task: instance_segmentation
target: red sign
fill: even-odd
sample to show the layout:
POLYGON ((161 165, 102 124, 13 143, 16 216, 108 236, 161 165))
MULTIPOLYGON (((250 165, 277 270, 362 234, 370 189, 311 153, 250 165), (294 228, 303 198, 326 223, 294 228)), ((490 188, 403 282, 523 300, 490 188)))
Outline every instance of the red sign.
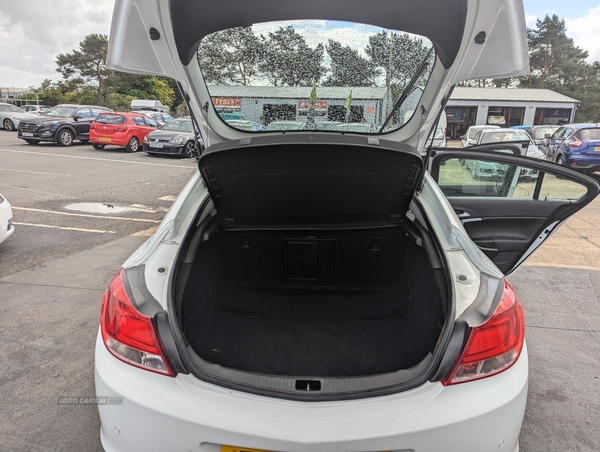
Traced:
MULTIPOLYGON (((328 105, 327 101, 316 101, 314 105, 315 110, 327 110, 328 106, 328 105)), ((310 107, 310 100, 301 100, 299 101, 298 102, 298 109, 301 110, 308 110, 310 107)))
POLYGON ((240 108, 241 106, 241 98, 221 97, 213 97, 212 100, 214 106, 217 107, 233 107, 240 108))
POLYGON ((366 113, 369 114, 375 114, 375 106, 367 106, 366 109, 366 113))

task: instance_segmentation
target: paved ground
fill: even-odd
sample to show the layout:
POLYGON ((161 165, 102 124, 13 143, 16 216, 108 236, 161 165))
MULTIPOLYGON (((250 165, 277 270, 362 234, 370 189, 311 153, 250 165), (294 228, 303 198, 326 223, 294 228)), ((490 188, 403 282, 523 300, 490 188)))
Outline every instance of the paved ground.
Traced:
MULTIPOLYGON (((93 396, 93 351, 102 294, 115 271, 130 253, 141 244, 195 168, 194 161, 155 158, 112 151, 95 151, 85 145, 66 149, 50 146, 22 146, 15 137, 0 132, 0 191, 16 206, 15 221, 21 223, 12 238, 0 246, 0 338, 0 451, 100 451, 98 414, 95 406, 62 406, 57 403, 60 396, 93 396), (142 205, 118 215, 84 217, 68 215, 67 204, 73 202, 105 202, 120 206, 142 205)), ((600 205, 598 201, 572 219, 523 267, 510 277, 525 307, 531 376, 528 406, 521 436, 521 451, 600 451, 600 340, 600 270, 599 245, 600 205)))

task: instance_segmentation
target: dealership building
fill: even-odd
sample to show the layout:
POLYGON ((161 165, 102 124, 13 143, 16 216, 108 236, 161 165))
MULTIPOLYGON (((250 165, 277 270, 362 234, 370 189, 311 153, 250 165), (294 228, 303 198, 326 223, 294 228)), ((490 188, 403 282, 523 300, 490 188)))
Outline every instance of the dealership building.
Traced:
POLYGON ((452 93, 446 107, 446 113, 448 125, 447 134, 452 138, 456 138, 463 134, 470 125, 498 125, 502 127, 511 127, 517 125, 565 124, 574 122, 580 101, 547 89, 511 89, 489 88, 464 88, 456 87, 452 93))
MULTIPOLYGON (((217 86, 210 86, 213 104, 220 113, 238 114, 244 119, 258 122, 264 124, 276 120, 306 120, 310 104, 311 87, 240 86, 217 86)), ((391 100, 386 87, 317 87, 317 101, 314 106, 315 112, 315 120, 345 121, 346 112, 344 107, 347 97, 351 97, 349 122, 364 122, 376 124, 382 124, 385 119, 389 104, 391 100)))

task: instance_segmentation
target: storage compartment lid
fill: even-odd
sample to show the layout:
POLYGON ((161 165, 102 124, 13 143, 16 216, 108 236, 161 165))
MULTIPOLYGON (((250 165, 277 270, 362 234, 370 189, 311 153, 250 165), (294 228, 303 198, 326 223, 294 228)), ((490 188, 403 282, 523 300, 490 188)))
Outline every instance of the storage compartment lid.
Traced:
POLYGON ((323 134, 293 135, 274 137, 260 137, 233 141, 212 146, 203 153, 199 161, 199 168, 219 213, 228 225, 276 225, 327 226, 379 224, 399 221, 408 208, 416 183, 423 168, 423 161, 416 150, 404 144, 364 137, 330 136, 323 134))

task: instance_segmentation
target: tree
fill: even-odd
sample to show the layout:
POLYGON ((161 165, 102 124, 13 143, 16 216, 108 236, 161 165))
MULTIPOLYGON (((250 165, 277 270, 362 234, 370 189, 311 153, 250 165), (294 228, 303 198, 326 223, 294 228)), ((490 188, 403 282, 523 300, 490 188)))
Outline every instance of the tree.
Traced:
POLYGON ((238 27, 217 32, 206 37, 201 43, 198 50, 199 61, 207 83, 248 86, 258 74, 258 65, 264 50, 264 44, 253 32, 251 27, 238 27))
POLYGON ((330 74, 323 84, 326 86, 375 86, 375 80, 379 75, 380 71, 376 69, 374 63, 370 60, 361 56, 357 50, 353 50, 348 46, 342 46, 339 42, 330 39, 326 51, 331 59, 330 74))
POLYGON ((89 34, 79 44, 79 50, 75 50, 71 53, 60 54, 56 57, 57 71, 61 73, 65 81, 81 78, 89 90, 93 91, 96 95, 96 102, 102 105, 105 105, 108 94, 108 90, 104 83, 106 79, 113 73, 106 66, 106 57, 108 46, 108 36, 101 34, 89 34))
POLYGON ((280 27, 277 31, 268 33, 268 38, 261 36, 263 44, 267 50, 264 55, 259 66, 262 75, 266 78, 275 86, 312 86, 313 81, 319 81, 326 72, 323 62, 325 50, 323 44, 318 44, 314 49, 308 46, 305 40, 291 25, 287 27, 280 27))
POLYGON ((419 66, 426 57, 430 49, 421 38, 414 38, 405 33, 399 33, 383 31, 369 37, 369 42, 365 51, 375 66, 381 68, 385 74, 385 86, 391 89, 392 85, 398 85, 400 91, 405 87, 415 73, 419 66))

